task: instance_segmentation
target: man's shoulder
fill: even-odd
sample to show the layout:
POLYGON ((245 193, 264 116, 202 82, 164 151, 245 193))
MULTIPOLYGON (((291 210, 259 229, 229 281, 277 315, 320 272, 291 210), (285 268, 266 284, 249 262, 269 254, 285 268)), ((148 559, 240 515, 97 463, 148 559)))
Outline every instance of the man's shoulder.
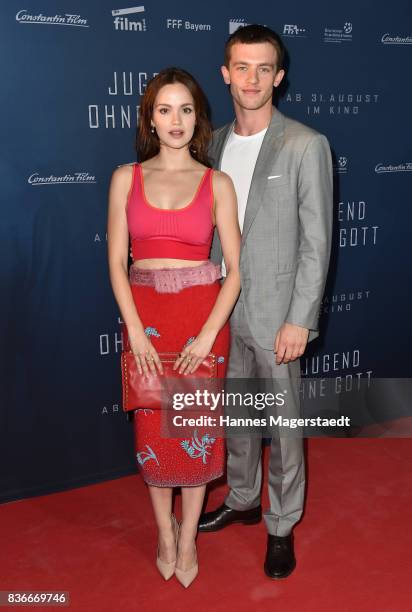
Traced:
POLYGON ((223 144, 227 131, 231 127, 232 123, 228 123, 218 128, 213 131, 212 139, 209 148, 209 157, 212 165, 216 166, 220 148, 223 144))
POLYGON ((285 135, 285 139, 290 141, 299 142, 303 144, 307 144, 310 141, 315 138, 319 138, 324 139, 326 138, 323 134, 311 127, 299 121, 286 116, 282 114, 283 122, 284 120, 285 135))
POLYGON ((227 130, 231 127, 232 123, 233 122, 230 122, 220 127, 215 129, 213 132, 213 141, 215 141, 225 134, 226 134, 227 130))

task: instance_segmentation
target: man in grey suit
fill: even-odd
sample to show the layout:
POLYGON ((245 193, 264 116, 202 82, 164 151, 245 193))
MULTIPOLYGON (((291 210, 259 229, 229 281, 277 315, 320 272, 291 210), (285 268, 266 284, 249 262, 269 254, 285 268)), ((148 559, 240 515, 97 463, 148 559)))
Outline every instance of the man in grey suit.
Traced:
MULTIPOLYGON (((281 39, 275 32, 265 26, 251 25, 238 29, 227 41, 222 72, 225 83, 230 86, 236 116, 235 121, 215 132, 211 153, 215 167, 227 172, 233 180, 238 198, 239 222, 242 232, 240 268, 242 292, 231 317, 232 342, 228 370, 228 378, 259 378, 272 380, 274 393, 279 391, 279 380, 290 380, 292 392, 287 398, 289 415, 299 416, 298 384, 300 377, 299 359, 309 341, 318 336, 318 321, 329 261, 332 227, 332 169, 330 149, 326 138, 314 130, 281 114, 272 104, 273 87, 278 87, 285 74, 283 67, 284 49, 281 39)), ((264 572, 271 578, 284 578, 292 572, 296 564, 291 530, 301 517, 304 502, 305 472, 302 437, 281 436, 277 431, 271 441, 268 480, 270 507, 264 514, 268 535, 264 572)), ((261 440, 253 435, 227 438, 228 461, 227 468, 229 492, 223 504, 217 510, 201 515, 199 531, 215 531, 233 523, 253 524, 261 521, 261 440)), ((219 240, 216 235, 212 247, 212 259, 219 264, 223 260, 219 240)))

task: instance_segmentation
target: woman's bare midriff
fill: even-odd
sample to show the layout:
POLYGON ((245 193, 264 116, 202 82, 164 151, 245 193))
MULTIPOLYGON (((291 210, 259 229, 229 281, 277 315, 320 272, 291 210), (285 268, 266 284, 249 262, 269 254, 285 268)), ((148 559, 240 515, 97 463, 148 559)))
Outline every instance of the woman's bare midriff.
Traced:
POLYGON ((137 268, 144 269, 150 269, 173 268, 194 267, 205 263, 205 261, 193 260, 185 260, 164 258, 158 259, 149 259, 135 260, 132 265, 137 268))

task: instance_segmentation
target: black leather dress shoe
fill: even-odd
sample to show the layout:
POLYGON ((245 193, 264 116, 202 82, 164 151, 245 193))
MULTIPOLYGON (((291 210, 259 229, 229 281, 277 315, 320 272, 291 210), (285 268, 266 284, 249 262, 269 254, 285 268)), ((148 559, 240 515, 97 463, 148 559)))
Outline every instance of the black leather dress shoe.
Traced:
POLYGON ((251 509, 240 511, 232 509, 223 503, 223 504, 214 511, 203 514, 200 518, 198 528, 199 532, 206 532, 217 531, 230 524, 236 523, 249 524, 255 524, 260 522, 262 514, 261 506, 251 509))
POLYGON ((296 562, 294 554, 292 534, 283 537, 271 535, 269 533, 268 537, 266 557, 264 567, 265 574, 272 579, 278 579, 287 577, 292 573, 296 565, 296 562))

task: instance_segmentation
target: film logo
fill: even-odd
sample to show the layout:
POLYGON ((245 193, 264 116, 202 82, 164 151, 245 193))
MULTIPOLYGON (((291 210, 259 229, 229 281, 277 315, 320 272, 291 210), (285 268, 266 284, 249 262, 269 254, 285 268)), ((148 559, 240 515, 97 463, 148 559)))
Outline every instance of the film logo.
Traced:
POLYGON ((131 18, 128 16, 140 14, 145 12, 145 6, 136 6, 134 7, 119 9, 115 9, 111 11, 113 18, 114 27, 116 31, 142 32, 147 30, 146 21, 144 17, 138 20, 131 18))

